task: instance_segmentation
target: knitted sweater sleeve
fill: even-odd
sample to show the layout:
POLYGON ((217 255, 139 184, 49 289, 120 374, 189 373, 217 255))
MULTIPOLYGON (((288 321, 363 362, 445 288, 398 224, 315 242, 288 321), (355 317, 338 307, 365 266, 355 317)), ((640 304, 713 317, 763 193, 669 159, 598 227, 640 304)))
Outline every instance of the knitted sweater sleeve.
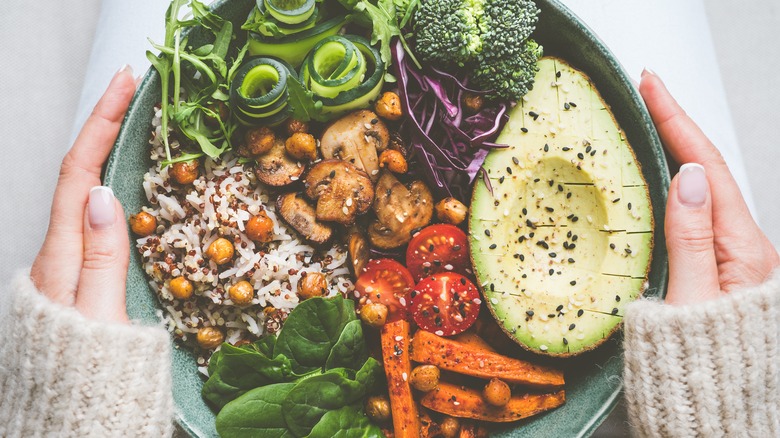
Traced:
POLYGON ((731 293, 724 298, 695 305, 674 307, 649 300, 641 300, 630 305, 625 314, 625 392, 629 415, 634 431, 640 436, 666 437, 723 436, 780 436, 778 385, 778 336, 780 332, 780 269, 763 285, 731 293))
POLYGON ((118 436, 169 437, 173 431, 173 404, 171 392, 170 349, 168 334, 162 328, 104 323, 87 320, 74 309, 61 306, 50 301, 36 290, 27 271, 18 275, 11 285, 12 305, 9 315, 1 322, 3 338, 0 342, 0 437, 59 436, 99 437, 118 436))

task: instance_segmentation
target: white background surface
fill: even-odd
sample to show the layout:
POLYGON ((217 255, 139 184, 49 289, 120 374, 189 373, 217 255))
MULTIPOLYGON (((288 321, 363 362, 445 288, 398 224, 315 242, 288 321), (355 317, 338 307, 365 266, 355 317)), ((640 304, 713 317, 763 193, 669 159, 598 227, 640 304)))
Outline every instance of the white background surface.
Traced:
MULTIPOLYGON (((60 161, 70 143, 73 126, 79 126, 115 71, 125 63, 130 63, 140 75, 148 65, 143 52, 149 47, 146 38, 162 39, 163 13, 169 3, 165 0, 91 0, 30 2, 22 0, 7 0, 0 15, 0 38, 5 49, 0 61, 0 119, 3 123, 2 133, 0 219, 0 281, 5 284, 16 269, 29 266, 43 238, 47 224, 49 207, 60 161)), ((780 174, 777 165, 780 154, 780 128, 775 107, 780 100, 780 54, 774 33, 780 26, 780 6, 777 0, 742 2, 735 0, 564 0, 605 41, 632 76, 637 79, 645 66, 657 72, 689 113, 720 148, 747 197, 753 185, 754 210, 773 242, 780 246, 780 174)), ((621 436, 625 431, 618 420, 600 431, 601 436, 621 436)), ((0 310, 7 299, 0 295, 0 310)))

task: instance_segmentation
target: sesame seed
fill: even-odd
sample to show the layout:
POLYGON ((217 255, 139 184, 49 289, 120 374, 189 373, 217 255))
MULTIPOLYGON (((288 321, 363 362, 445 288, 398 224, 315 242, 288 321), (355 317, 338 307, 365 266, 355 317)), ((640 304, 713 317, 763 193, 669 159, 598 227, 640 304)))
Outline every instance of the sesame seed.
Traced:
POLYGON ((573 323, 571 324, 570 324, 568 328, 570 331, 574 329, 575 328, 575 324, 573 323))
POLYGON ((572 258, 568 258, 568 262, 570 263, 574 263, 576 261, 572 258))
POLYGON ((519 254, 519 257, 520 261, 524 261, 525 259, 524 255, 523 254, 519 254))
POLYGON ((527 133, 528 131, 528 129, 524 127, 522 127, 521 130, 523 133, 527 133))
POLYGON ((559 305, 556 309, 557 312, 561 312, 559 311, 563 310, 563 305, 559 305))
POLYGON ((611 312, 612 315, 616 315, 618 312, 618 308, 613 308, 611 312))
POLYGON ((557 188, 559 192, 562 192, 563 190, 563 186, 560 184, 558 184, 557 188))
POLYGON ((498 246, 495 244, 491 244, 489 247, 489 249, 494 249, 498 246))
POLYGON ((549 146, 550 145, 546 144, 544 146, 544 152, 548 152, 549 150, 549 146))
POLYGON ((550 276, 554 275, 555 272, 554 269, 549 269, 549 274, 550 276))
POLYGON ((580 317, 584 314, 584 310, 583 309, 579 309, 577 313, 577 316, 580 317))
POLYGON ((564 147, 561 149, 565 152, 570 150, 572 148, 568 147, 564 147))
POLYGON ((535 120, 537 120, 539 116, 540 115, 533 111, 529 111, 528 115, 532 117, 535 120))
POLYGON ((585 152, 588 153, 592 150, 592 146, 588 145, 589 146, 586 146, 585 152))
POLYGON ((564 336, 563 340, 563 344, 565 345, 568 345, 568 341, 564 336))
POLYGON ((564 103, 564 108, 565 110, 569 110, 570 108, 570 104, 568 103, 564 103))
POLYGON ((552 258, 554 258, 558 255, 554 252, 550 252, 548 255, 552 258))
POLYGON ((625 248, 625 252, 630 255, 631 253, 632 255, 632 250, 629 248, 625 248))
POLYGON ((616 203, 620 201, 620 198, 616 198, 612 200, 612 203, 616 203))
POLYGON ((590 152, 590 156, 596 156, 594 155, 598 152, 595 149, 590 152))
POLYGON ((572 241, 577 241, 578 239, 578 235, 573 235, 572 237, 572 241))
POLYGON ((527 311, 526 312, 527 316, 532 317, 534 316, 534 312, 533 310, 529 310, 527 311))
POLYGON ((576 286, 576 280, 572 280, 570 283, 570 285, 574 286, 575 284, 576 286))
POLYGON ((549 348, 545 345, 543 344, 539 346, 539 349, 542 351, 547 351, 548 349, 549 348))
POLYGON ((549 246, 545 241, 541 240, 537 242, 537 246, 539 246, 545 249, 549 249, 549 246))
POLYGON ((438 330, 433 333, 438 336, 443 336, 444 334, 445 333, 441 330, 438 330))
POLYGON ((546 211, 550 212, 554 212, 554 208, 550 207, 545 207, 546 211))
POLYGON ((519 163, 519 161, 517 157, 512 157, 512 160, 515 165, 518 165, 519 163))
POLYGON ((631 210, 632 208, 632 204, 629 202, 627 205, 628 210, 631 210))
POLYGON ((507 167, 506 169, 507 173, 511 175, 512 174, 512 170, 511 167, 507 167))
POLYGON ((584 159, 584 154, 582 153, 578 153, 577 156, 580 160, 584 159))
POLYGON ((576 108, 578 106, 573 102, 569 102, 569 105, 572 107, 576 108))
POLYGON ((618 294, 617 296, 616 294, 615 301, 620 302, 621 300, 621 298, 618 294))
POLYGON ((522 209, 522 214, 525 215, 527 215, 527 209, 525 208, 522 209))
POLYGON ((484 232, 486 236, 490 237, 491 235, 491 233, 489 229, 486 229, 484 232))
POLYGON ((572 194, 571 192, 568 192, 566 196, 567 199, 571 198, 572 194))
POLYGON ((617 246, 613 243, 610 243, 610 248, 614 250, 616 247, 617 246))

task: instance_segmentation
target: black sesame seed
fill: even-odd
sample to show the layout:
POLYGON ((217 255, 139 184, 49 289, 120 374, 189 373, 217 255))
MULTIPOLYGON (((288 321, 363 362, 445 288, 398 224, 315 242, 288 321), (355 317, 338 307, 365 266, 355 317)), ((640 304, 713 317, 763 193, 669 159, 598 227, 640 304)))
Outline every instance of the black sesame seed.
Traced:
POLYGON ((568 258, 568 262, 571 263, 575 263, 575 260, 572 258, 568 258))
POLYGON ((533 232, 529 233, 529 238, 533 238, 535 234, 536 233, 533 232))
POLYGON ((557 254, 555 252, 551 252, 547 255, 549 255, 549 257, 554 258, 556 258, 557 254))
POLYGON ((484 232, 486 236, 490 237, 491 235, 491 233, 489 229, 486 229, 484 232))
POLYGON ((556 73, 556 78, 560 78, 561 77, 561 73, 562 72, 558 71, 556 73))
POLYGON ((531 317, 534 316, 534 312, 533 310, 529 310, 527 311, 526 312, 527 316, 531 317))
POLYGON ((593 148, 589 145, 588 145, 585 150, 586 153, 589 153, 592 149, 593 148))
POLYGON ((613 308, 611 312, 612 315, 616 315, 618 312, 618 308, 613 308))
POLYGON ((564 305, 563 307, 563 305, 559 305, 558 307, 557 305, 556 311, 559 312, 562 310, 563 310, 564 305))
POLYGON ((570 150, 572 148, 568 147, 564 147, 561 149, 565 152, 570 150))
POLYGON ((523 133, 527 133, 528 131, 528 129, 524 127, 522 127, 521 130, 523 133))
POLYGON ((519 254, 519 259, 522 261, 524 261, 525 258, 523 254, 519 254))
POLYGON ((535 119, 535 121, 537 117, 540 115, 533 111, 529 111, 528 115, 535 119))
POLYGON ((524 238, 526 237, 521 235, 518 239, 519 244, 520 243, 523 243, 526 238, 524 238))
POLYGON ((594 155, 598 152, 596 150, 593 150, 590 152, 590 156, 596 156, 594 155))
POLYGON ((527 278, 527 274, 522 274, 521 278, 523 278, 523 279, 527 278))
POLYGON ((570 243, 568 249, 570 249, 571 250, 576 248, 576 244, 572 243, 570 243))
POLYGON ((579 309, 577 313, 577 316, 580 317, 584 314, 584 310, 583 309, 579 309))
POLYGON ((614 250, 616 247, 617 246, 613 243, 610 243, 610 248, 614 250))
POLYGON ((572 237, 572 241, 576 241, 578 240, 578 236, 577 235, 573 235, 572 237))
POLYGON ((569 245, 568 241, 564 241, 563 245, 564 249, 569 249, 569 245))
POLYGON ((541 240, 537 242, 537 246, 539 246, 545 249, 549 249, 549 246, 545 241, 541 240))
POLYGON ((545 151, 543 152, 548 152, 549 150, 549 145, 547 144, 545 144, 543 150, 545 151))
POLYGON ((578 217, 576 216, 574 216, 571 220, 573 221, 571 222, 576 222, 578 221, 578 217))
POLYGON ((629 202, 627 205, 628 210, 631 210, 632 208, 632 204, 629 202))
POLYGON ((536 227, 528 218, 526 221, 526 225, 531 228, 534 229, 536 229, 536 227))
POLYGON ((519 253, 518 255, 517 253, 513 255, 513 258, 518 259, 519 257, 519 253))
POLYGON ((569 110, 570 108, 570 104, 568 103, 564 103, 564 108, 565 110, 569 110))
POLYGON ((632 250, 629 248, 625 248, 625 252, 628 254, 632 254, 632 250))
POLYGON ((568 328, 570 331, 574 329, 575 328, 575 324, 573 323, 571 324, 570 324, 568 328))
POLYGON ((578 152, 577 157, 582 160, 583 158, 584 160, 584 155, 583 153, 579 153, 578 152))
POLYGON ((616 203, 620 201, 620 198, 616 198, 612 200, 612 203, 616 203))
POLYGON ((550 212, 554 212, 554 208, 550 207, 545 207, 546 211, 550 212))
POLYGON ((376 124, 380 121, 376 118, 374 118, 369 122, 372 124, 376 124))
POLYGON ((433 244, 430 244, 428 248, 429 251, 432 252, 434 251, 435 247, 433 244))
POLYGON ((555 272, 554 269, 549 269, 549 274, 550 276, 554 275, 555 272))
POLYGON ((491 292, 494 292, 495 291, 495 287, 494 283, 491 283, 489 286, 491 292))
POLYGON ((496 244, 492 244, 489 246, 489 250, 490 248, 491 250, 496 248, 497 246, 496 244))
POLYGON ((572 107, 576 108, 578 106, 573 102, 569 102, 569 105, 572 107))
POLYGON ((574 286, 575 284, 576 286, 576 281, 574 280, 573 279, 570 283, 570 285, 574 286))
POLYGON ((437 314, 440 313, 440 310, 438 306, 434 305, 432 307, 433 312, 437 314))
POLYGON ((548 314, 547 317, 549 318, 553 318, 557 315, 553 314, 548 314))
POLYGON ((527 210, 528 209, 524 208, 521 210, 523 215, 527 215, 527 210))
POLYGON ((551 188, 554 184, 554 181, 553 180, 549 180, 548 183, 548 184, 551 188))
POLYGON ((519 163, 519 161, 517 157, 512 157, 512 160, 515 165, 518 165, 519 163))
POLYGON ((512 174, 512 169, 509 167, 506 168, 508 174, 512 175, 510 174, 512 174))
POLYGON ((466 280, 465 278, 461 278, 460 282, 461 282, 462 285, 466 285, 466 280))
POLYGON ((412 290, 410 294, 411 298, 415 298, 417 296, 418 292, 416 290, 412 290))
POLYGON ((570 213, 567 217, 567 219, 571 220, 574 216, 573 212, 571 215, 570 213))
POLYGON ((502 176, 499 179, 499 183, 502 184, 504 182, 505 178, 506 177, 502 176))
POLYGON ((569 230, 567 233, 567 238, 571 238, 572 236, 572 232, 569 230))
POLYGON ((437 326, 441 326, 442 324, 442 320, 440 316, 436 316, 434 320, 435 325, 437 326))
POLYGON ((619 302, 621 301, 621 297, 618 295, 615 296, 615 301, 619 302))
POLYGON ((565 345, 568 345, 568 341, 564 336, 563 340, 563 344, 565 345))
POLYGON ((538 183, 540 180, 540 178, 536 178, 532 181, 534 181, 534 183, 538 183))
POLYGON ((461 245, 456 244, 456 245, 453 246, 453 250, 458 251, 462 248, 461 245))
POLYGON ((571 192, 568 192, 566 196, 567 199, 571 198, 572 194, 571 192))
POLYGON ((559 192, 562 192, 564 190, 562 185, 560 184, 558 184, 557 188, 559 192))

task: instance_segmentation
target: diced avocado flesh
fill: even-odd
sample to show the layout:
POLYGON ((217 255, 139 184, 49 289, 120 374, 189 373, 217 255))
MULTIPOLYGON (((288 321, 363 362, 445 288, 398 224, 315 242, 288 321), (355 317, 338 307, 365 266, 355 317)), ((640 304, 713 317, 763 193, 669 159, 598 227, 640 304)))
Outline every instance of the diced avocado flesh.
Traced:
POLYGON ((483 164, 492 186, 492 195, 481 178, 475 183, 470 214, 470 248, 476 275, 489 308, 504 330, 518 343, 531 351, 551 355, 574 355, 593 348, 607 339, 620 323, 624 308, 644 291, 653 246, 653 217, 646 184, 633 152, 609 109, 588 78, 560 59, 545 57, 540 60, 534 87, 510 113, 510 119, 496 141, 510 147, 491 151, 483 164))

